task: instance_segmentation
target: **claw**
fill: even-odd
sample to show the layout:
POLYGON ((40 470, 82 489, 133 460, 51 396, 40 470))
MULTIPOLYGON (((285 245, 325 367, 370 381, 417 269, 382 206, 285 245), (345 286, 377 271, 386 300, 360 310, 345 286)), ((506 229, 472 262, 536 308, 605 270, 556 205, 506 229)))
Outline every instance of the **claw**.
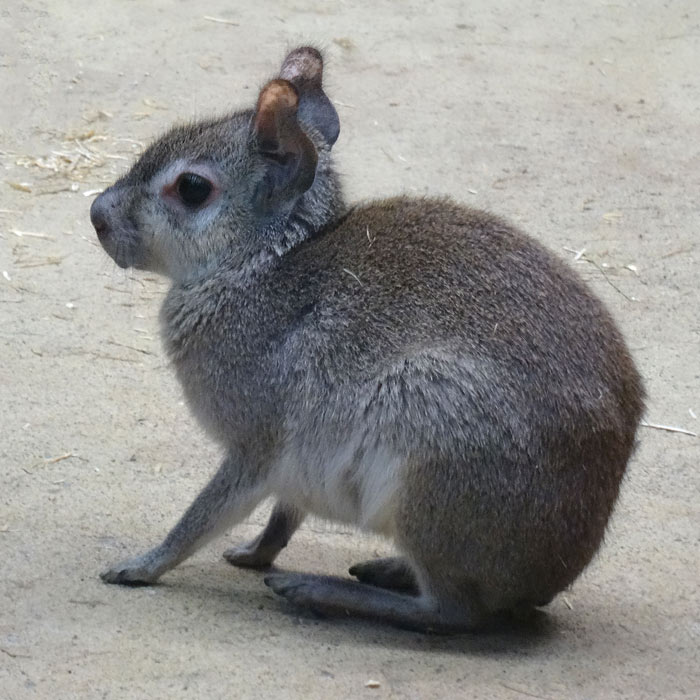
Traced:
POLYGON ((104 583, 124 585, 130 587, 139 587, 153 585, 153 581, 134 579, 130 578, 130 573, 127 569, 117 570, 110 569, 101 573, 100 577, 104 583))

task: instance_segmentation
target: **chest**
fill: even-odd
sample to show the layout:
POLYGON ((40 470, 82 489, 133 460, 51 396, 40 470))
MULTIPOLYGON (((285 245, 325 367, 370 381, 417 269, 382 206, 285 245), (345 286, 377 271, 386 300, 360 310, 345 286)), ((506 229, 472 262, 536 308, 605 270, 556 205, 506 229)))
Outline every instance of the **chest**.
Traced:
POLYGON ((170 291, 161 310, 161 330, 165 347, 190 408, 203 427, 214 437, 224 443, 241 435, 273 424, 278 413, 280 385, 276 359, 279 343, 276 319, 270 318, 250 296, 220 285, 216 287, 170 291))

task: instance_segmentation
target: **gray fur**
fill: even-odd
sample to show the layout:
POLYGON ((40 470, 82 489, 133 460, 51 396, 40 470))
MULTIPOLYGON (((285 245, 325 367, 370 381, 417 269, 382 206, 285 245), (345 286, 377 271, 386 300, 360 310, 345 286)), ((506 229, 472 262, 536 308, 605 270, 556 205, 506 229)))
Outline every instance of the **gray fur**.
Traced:
MULTIPOLYGON (((307 121, 276 120, 277 91, 285 100, 304 99, 304 79, 292 85, 282 80, 264 87, 256 110, 272 108, 272 113, 241 112, 224 119, 179 127, 154 144, 127 175, 94 201, 92 217, 104 248, 120 265, 159 271, 173 280, 160 314, 165 345, 194 414, 229 453, 221 468, 159 548, 104 572, 106 582, 150 583, 271 495, 279 501, 266 530, 253 543, 225 554, 234 564, 268 566, 308 512, 390 537, 405 558, 352 569, 361 583, 282 572, 266 580, 275 591, 323 613, 352 613, 418 629, 449 631, 478 629, 496 612, 544 604, 575 580, 599 548, 633 447, 644 400, 640 378, 611 316, 572 270, 529 237, 501 219, 442 199, 392 198, 346 208, 332 165, 329 142, 307 121), (256 124, 264 124, 280 152, 302 153, 295 139, 310 138, 319 156, 312 185, 300 194, 292 181, 283 202, 271 213, 253 205, 268 168, 278 166, 258 150, 256 124), (212 201, 192 212, 165 196, 179 172, 200 172, 217 186, 212 201)), ((303 62, 288 56, 285 66, 311 66, 317 92, 321 67, 310 48, 302 48, 303 62)))

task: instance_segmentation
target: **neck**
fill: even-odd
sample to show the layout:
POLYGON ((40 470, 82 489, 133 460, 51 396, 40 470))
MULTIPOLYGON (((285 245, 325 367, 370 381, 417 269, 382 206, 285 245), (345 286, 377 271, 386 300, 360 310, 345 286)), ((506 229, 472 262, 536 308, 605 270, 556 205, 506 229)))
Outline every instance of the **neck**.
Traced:
POLYGON ((312 185, 294 204, 290 210, 266 223, 261 232, 268 249, 278 256, 282 256, 316 234, 345 213, 346 207, 339 179, 332 166, 329 148, 325 145, 319 152, 319 159, 315 178, 312 185))

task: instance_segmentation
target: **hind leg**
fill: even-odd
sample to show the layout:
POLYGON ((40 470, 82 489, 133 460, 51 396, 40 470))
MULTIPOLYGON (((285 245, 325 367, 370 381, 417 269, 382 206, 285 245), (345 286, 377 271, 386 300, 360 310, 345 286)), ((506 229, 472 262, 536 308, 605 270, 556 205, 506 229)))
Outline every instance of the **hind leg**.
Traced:
POLYGON ((239 567, 262 568, 270 566, 279 553, 288 543, 291 537, 301 524, 305 516, 303 512, 291 506, 277 503, 273 510, 266 526, 257 538, 246 544, 233 547, 223 553, 224 558, 232 564, 239 567))
POLYGON ((354 616, 379 621, 403 628, 424 632, 449 633, 473 631, 482 626, 487 617, 476 596, 462 595, 455 599, 445 593, 425 592, 417 596, 409 595, 339 578, 296 573, 275 573, 265 577, 265 583, 276 593, 296 604, 310 609, 318 613, 334 616, 354 616))
POLYGON ((361 582, 375 586, 414 594, 418 594, 418 586, 415 575, 407 560, 401 557, 377 558, 376 559, 358 563, 349 568, 349 573, 361 582))

